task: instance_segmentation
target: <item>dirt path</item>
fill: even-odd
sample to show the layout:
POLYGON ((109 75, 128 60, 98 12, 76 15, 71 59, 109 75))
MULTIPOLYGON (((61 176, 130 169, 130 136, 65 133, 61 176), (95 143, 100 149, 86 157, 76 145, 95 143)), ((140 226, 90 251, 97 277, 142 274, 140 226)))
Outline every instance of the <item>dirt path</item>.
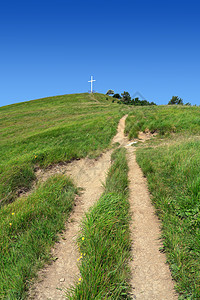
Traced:
MULTIPOLYGON (((167 264, 165 255, 159 251, 162 242, 159 239, 161 235, 160 229, 160 224, 156 215, 150 199, 146 181, 136 161, 135 151, 128 139, 124 137, 124 131, 126 115, 119 122, 117 135, 113 138, 113 143, 118 143, 126 148, 129 167, 130 193, 130 200, 131 212, 133 219, 131 226, 131 235, 133 243, 133 260, 130 265, 132 273, 132 277, 131 284, 133 288, 132 294, 134 299, 143 300, 173 300, 178 299, 174 292, 174 287, 169 268, 167 264)), ((76 184, 84 189, 81 195, 76 200, 76 205, 60 241, 52 251, 53 257, 58 258, 50 265, 49 265, 39 273, 39 279, 31 290, 29 299, 54 300, 65 299, 65 289, 75 282, 79 276, 79 271, 77 265, 77 259, 79 255, 76 245, 76 239, 79 229, 80 223, 84 214, 98 199, 103 191, 102 184, 105 180, 107 172, 110 166, 110 158, 112 151, 107 151, 98 160, 83 159, 64 165, 57 165, 45 172, 40 169, 37 173, 38 180, 44 180, 56 173, 61 173, 72 176, 76 184)), ((143 141, 149 138, 139 136, 143 141)))
MULTIPOLYGON (((99 198, 103 191, 102 183, 105 182, 106 175, 110 165, 110 159, 112 151, 108 151, 102 155, 99 159, 83 159, 63 165, 57 165, 46 171, 38 170, 36 174, 38 180, 43 181, 54 174, 59 173, 65 174, 70 176, 73 178, 76 185, 84 189, 81 195, 76 200, 76 205, 67 225, 66 226, 66 230, 62 235, 62 237, 53 249, 52 254, 56 259, 51 265, 47 265, 44 269, 39 272, 38 280, 33 286, 30 291, 29 299, 56 300, 65 299, 65 290, 76 281, 79 276, 79 271, 77 265, 77 260, 80 255, 77 250, 76 241, 79 229, 79 226, 84 214, 99 198)), ((113 143, 123 141, 123 135, 126 115, 119 122, 117 135, 113 138, 113 143)))
POLYGON ((133 243, 132 245, 133 249, 133 260, 130 265, 132 273, 132 277, 131 284, 133 288, 132 295, 133 293, 133 299, 142 300, 174 300, 178 298, 174 291, 174 286, 169 268, 166 262, 166 255, 162 253, 158 250, 162 245, 160 238, 161 234, 160 227, 160 223, 155 213, 154 207, 151 203, 149 192, 148 192, 146 179, 144 178, 143 174, 136 161, 136 155, 133 147, 129 146, 127 147, 127 155, 129 168, 130 194, 130 209, 133 217, 131 227, 131 235, 133 243))

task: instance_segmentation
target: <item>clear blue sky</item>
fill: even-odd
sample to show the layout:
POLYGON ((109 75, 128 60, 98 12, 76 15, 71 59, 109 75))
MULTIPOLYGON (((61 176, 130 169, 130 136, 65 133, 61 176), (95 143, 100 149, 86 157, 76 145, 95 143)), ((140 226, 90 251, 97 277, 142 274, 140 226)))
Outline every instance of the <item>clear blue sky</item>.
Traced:
POLYGON ((93 88, 98 92, 105 93, 108 89, 112 89, 116 92, 128 91, 132 97, 138 90, 147 100, 166 105, 173 95, 177 95, 187 102, 200 105, 200 1, 169 0, 165 1, 129 0, 84 0, 17 0, 2 0, 0 4, 0 97, 0 106, 23 101, 61 94, 88 92, 90 75, 97 80, 93 88))

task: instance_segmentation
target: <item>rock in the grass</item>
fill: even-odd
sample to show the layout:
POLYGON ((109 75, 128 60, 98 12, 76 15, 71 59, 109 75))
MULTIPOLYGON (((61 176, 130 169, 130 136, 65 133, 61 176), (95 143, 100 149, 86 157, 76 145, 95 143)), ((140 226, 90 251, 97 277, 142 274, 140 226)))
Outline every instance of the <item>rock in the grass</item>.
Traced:
POLYGON ((65 280, 65 278, 61 278, 60 281, 60 282, 64 282, 65 280))

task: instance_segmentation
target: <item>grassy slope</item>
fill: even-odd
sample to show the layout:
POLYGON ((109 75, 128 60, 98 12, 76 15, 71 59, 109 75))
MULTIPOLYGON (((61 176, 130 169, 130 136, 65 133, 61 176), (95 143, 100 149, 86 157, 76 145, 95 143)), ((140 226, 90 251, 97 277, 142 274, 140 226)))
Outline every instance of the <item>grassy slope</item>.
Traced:
POLYGON ((58 175, 51 178, 45 183, 39 186, 38 189, 27 197, 21 197, 14 202, 3 207, 0 211, 0 299, 7 299, 11 300, 24 299, 26 295, 26 291, 28 287, 29 281, 35 274, 38 269, 49 259, 49 252, 51 247, 57 239, 57 233, 64 229, 65 222, 73 206, 73 202, 76 190, 72 182, 66 176, 58 175))
POLYGON ((35 177, 34 170, 35 166, 45 167, 54 163, 83 157, 87 155, 95 156, 110 146, 111 138, 115 135, 119 119, 123 114, 122 107, 112 103, 112 98, 99 94, 92 95, 86 94, 75 94, 42 99, 16 104, 0 108, 1 115, 0 124, 1 142, 0 153, 1 157, 0 168, 0 197, 1 201, 0 220, 0 299, 21 299, 25 297, 29 281, 48 258, 50 248, 56 240, 58 232, 64 228, 64 224, 73 205, 73 201, 76 190, 71 182, 66 177, 58 176, 47 181, 44 185, 38 186, 34 193, 27 197, 17 198, 19 189, 25 190, 30 188, 35 177))
POLYGON ((74 94, 47 98, 15 104, 0 108, 1 117, 0 120, 0 132, 1 136, 0 145, 0 199, 3 199, 1 204, 14 200, 17 196, 19 190, 25 190, 30 188, 33 180, 35 179, 34 168, 37 165, 44 167, 54 163, 83 157, 89 154, 96 155, 109 146, 110 141, 116 132, 117 124, 121 115, 119 109, 124 109, 115 104, 111 103, 110 99, 104 95, 98 94, 93 95, 85 94, 74 94))
POLYGON ((200 277, 199 273, 200 265, 200 179, 200 139, 199 135, 200 129, 200 123, 199 119, 200 111, 200 107, 174 107, 162 107, 136 108, 127 121, 127 132, 132 136, 136 136, 139 129, 140 130, 150 129, 152 132, 156 131, 160 134, 158 138, 149 142, 147 146, 141 147, 137 150, 137 159, 144 173, 147 177, 153 201, 163 225, 164 251, 166 251, 172 274, 177 283, 177 289, 181 295, 180 299, 200 299, 200 277))
POLYGON ((66 298, 71 299, 87 300, 94 299, 130 299, 128 294, 129 288, 128 282, 129 272, 127 264, 130 257, 129 217, 128 188, 128 180, 127 176, 128 168, 125 156, 125 149, 117 149, 112 156, 113 163, 108 174, 104 193, 94 207, 87 213, 82 225, 81 234, 78 241, 80 248, 80 269, 81 277, 75 287, 71 289, 71 294, 66 298))
POLYGON ((132 113, 129 114, 129 117, 126 122, 126 133, 128 133, 130 138, 137 137, 138 131, 143 131, 147 128, 152 132, 158 131, 161 135, 165 135, 173 132, 176 133, 183 133, 188 132, 194 134, 198 134, 200 129, 200 120, 199 116, 200 112, 200 107, 175 106, 152 106, 150 107, 143 107, 145 108, 137 107, 134 108, 132 113))

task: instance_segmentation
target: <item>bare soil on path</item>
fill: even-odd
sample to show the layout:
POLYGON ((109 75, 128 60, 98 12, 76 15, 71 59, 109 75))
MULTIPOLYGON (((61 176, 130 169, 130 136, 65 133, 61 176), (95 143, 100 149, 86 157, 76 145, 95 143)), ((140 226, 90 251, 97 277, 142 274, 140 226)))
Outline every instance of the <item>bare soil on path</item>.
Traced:
MULTIPOLYGON (((113 143, 118 143, 127 148, 127 156, 129 168, 130 194, 130 209, 132 217, 131 230, 133 261, 130 262, 132 277, 131 284, 133 288, 132 293, 133 299, 144 300, 173 300, 178 299, 174 291, 174 286, 166 259, 165 255, 158 250, 162 246, 160 238, 161 234, 160 229, 160 224, 151 203, 146 181, 136 161, 135 151, 130 142, 124 135, 125 121, 126 115, 119 122, 117 135, 113 138, 113 143)), ((66 164, 61 165, 57 165, 46 171, 38 170, 36 175, 39 181, 44 181, 49 177, 56 173, 62 173, 68 175, 74 179, 75 184, 83 189, 81 195, 76 198, 74 209, 63 233, 60 240, 52 250, 52 255, 56 260, 39 272, 38 279, 30 290, 29 299, 54 300, 65 299, 65 290, 79 278, 79 272, 77 264, 77 260, 80 255, 77 248, 76 241, 80 227, 80 224, 85 212, 98 200, 103 191, 102 183, 105 182, 106 175, 111 163, 111 157, 112 149, 97 159, 83 159, 66 164)), ((150 137, 143 137, 142 140, 144 141, 150 137)))
POLYGON ((132 253, 133 259, 130 264, 132 276, 131 282, 133 299, 142 300, 174 300, 178 298, 174 290, 174 283, 172 279, 169 267, 166 263, 166 255, 158 250, 162 247, 161 234, 160 228, 161 224, 156 215, 155 210, 151 202, 149 191, 148 191, 146 179, 136 161, 136 157, 134 148, 126 145, 129 170, 129 193, 130 210, 132 217, 131 229, 132 247, 132 253))
MULTIPOLYGON (((77 260, 80 255, 77 248, 76 241, 80 228, 80 224, 85 212, 99 199, 103 191, 103 184, 105 181, 107 173, 111 164, 111 156, 112 150, 102 154, 98 159, 91 159, 87 158, 60 165, 53 166, 48 170, 38 170, 36 174, 38 181, 44 181, 51 176, 55 174, 64 174, 70 176, 74 181, 77 186, 82 188, 83 190, 80 196, 76 198, 74 209, 66 225, 66 230, 61 236, 60 240, 52 250, 52 255, 55 259, 52 264, 48 265, 39 272, 37 281, 31 288, 29 294, 29 299, 56 300, 65 299, 65 292, 79 277, 79 270, 77 264, 77 260)), ((114 143, 123 141, 125 122, 126 115, 120 121, 118 127, 118 131, 113 140, 114 143)))

